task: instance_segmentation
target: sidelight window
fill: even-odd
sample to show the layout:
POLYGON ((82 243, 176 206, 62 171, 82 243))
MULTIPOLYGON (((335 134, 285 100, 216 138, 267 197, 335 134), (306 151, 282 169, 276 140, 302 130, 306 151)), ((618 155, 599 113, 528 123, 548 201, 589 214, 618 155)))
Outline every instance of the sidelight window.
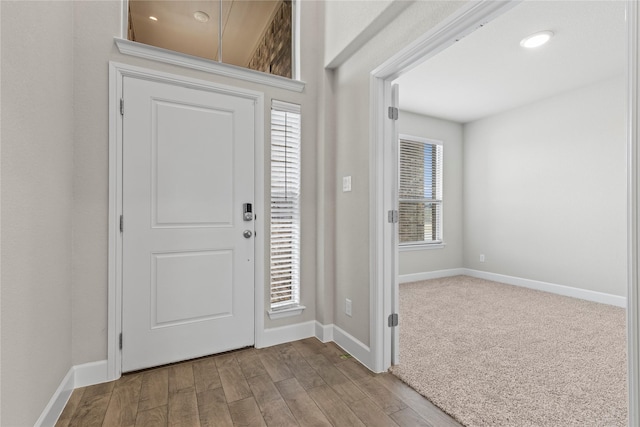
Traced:
POLYGON ((273 100, 271 115, 271 222, 270 246, 271 310, 280 310, 290 307, 298 306, 300 302, 300 192, 301 172, 300 163, 301 121, 300 106, 273 100))

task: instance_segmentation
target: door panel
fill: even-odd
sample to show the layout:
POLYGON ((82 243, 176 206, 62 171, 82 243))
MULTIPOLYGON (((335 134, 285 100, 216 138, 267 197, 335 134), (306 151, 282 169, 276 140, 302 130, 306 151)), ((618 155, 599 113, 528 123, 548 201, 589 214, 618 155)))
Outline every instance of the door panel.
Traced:
POLYGON ((243 222, 242 204, 253 202, 254 100, 163 83, 124 77, 125 112, 123 121, 123 321, 122 372, 141 369, 252 345, 254 341, 254 239, 242 236, 245 229, 253 230, 253 221, 243 222))
POLYGON ((152 100, 153 119, 152 128, 157 132, 152 139, 153 197, 152 206, 155 212, 156 226, 183 226, 220 224, 228 226, 232 219, 233 195, 233 114, 229 111, 200 108, 162 101, 152 100), (212 135, 216 136, 216 144, 211 143, 212 135))
POLYGON ((218 317, 227 317, 232 315, 232 278, 233 252, 226 250, 224 251, 207 251, 153 254, 153 267, 151 285, 152 328, 163 327, 184 323, 195 322, 212 319, 218 317), (220 285, 215 288, 208 285, 217 281, 220 285), (179 288, 173 285, 180 282, 179 288))

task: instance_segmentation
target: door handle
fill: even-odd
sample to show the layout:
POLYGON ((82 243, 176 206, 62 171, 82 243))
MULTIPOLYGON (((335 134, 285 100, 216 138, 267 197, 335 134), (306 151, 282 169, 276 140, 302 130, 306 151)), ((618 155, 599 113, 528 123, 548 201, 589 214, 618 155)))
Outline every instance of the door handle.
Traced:
POLYGON ((243 235, 245 238, 249 239, 253 234, 251 230, 244 230, 243 235))

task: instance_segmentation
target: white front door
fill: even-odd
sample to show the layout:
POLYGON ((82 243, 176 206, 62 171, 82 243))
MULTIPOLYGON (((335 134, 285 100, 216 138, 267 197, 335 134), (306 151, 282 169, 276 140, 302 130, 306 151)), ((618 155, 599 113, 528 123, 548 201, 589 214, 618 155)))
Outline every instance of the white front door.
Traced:
POLYGON ((123 119, 123 246, 122 372, 127 372, 247 346, 254 345, 254 238, 244 231, 254 232, 253 217, 244 220, 243 205, 254 201, 254 100, 235 96, 125 76, 123 86, 125 109, 123 119))

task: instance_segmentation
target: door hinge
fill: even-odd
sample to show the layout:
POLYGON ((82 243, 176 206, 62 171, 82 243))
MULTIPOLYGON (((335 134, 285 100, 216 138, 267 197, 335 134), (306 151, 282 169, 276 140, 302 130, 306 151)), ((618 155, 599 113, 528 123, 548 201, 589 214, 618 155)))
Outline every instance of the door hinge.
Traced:
POLYGON ((123 117, 124 113, 124 100, 122 97, 120 100, 120 113, 123 117))
POLYGON ((388 222, 391 223, 398 223, 399 221, 399 214, 397 210, 389 210, 388 213, 388 222))
POLYGON ((399 113, 398 108, 394 107, 388 107, 388 118, 394 120, 398 120, 398 117, 399 113))
POLYGON ((122 350, 123 346, 123 336, 121 332, 119 335, 119 349, 122 350))
POLYGON ((390 327, 394 327, 398 326, 398 315, 397 313, 393 313, 389 315, 388 320, 388 326, 390 327))
POLYGON ((119 224, 121 234, 123 231, 123 215, 120 215, 120 219, 119 224))

